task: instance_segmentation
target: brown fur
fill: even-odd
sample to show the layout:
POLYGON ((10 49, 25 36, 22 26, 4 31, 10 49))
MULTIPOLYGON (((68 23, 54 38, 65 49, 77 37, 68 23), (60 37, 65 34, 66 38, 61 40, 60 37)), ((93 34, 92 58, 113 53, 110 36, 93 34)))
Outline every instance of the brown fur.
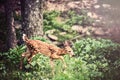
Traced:
POLYGON ((66 62, 65 64, 64 59, 62 55, 64 55, 68 53, 69 54, 71 55, 69 56, 73 56, 74 55, 72 50, 67 42, 64 43, 65 47, 63 49, 56 46, 52 44, 49 44, 45 42, 43 42, 39 40, 34 40, 28 39, 26 35, 24 33, 23 38, 23 40, 25 43, 27 47, 27 51, 23 53, 22 53, 21 57, 22 56, 21 64, 20 65, 20 69, 22 69, 22 60, 25 58, 27 58, 29 64, 30 62, 33 57, 34 56, 39 53, 43 54, 49 57, 50 59, 50 63, 52 68, 54 64, 53 65, 53 60, 56 59, 61 59, 63 61, 65 68, 66 66, 66 62))

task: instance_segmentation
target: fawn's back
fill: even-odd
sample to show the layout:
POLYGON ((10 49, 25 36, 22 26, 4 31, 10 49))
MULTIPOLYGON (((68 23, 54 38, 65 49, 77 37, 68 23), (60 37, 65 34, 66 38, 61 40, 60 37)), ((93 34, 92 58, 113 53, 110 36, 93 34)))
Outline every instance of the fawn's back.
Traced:
POLYGON ((61 48, 58 47, 54 45, 43 42, 39 40, 32 40, 28 39, 30 40, 26 41, 26 44, 30 51, 37 51, 33 53, 35 54, 37 53, 41 53, 45 55, 49 56, 54 53, 56 53, 62 50, 61 49, 61 48))

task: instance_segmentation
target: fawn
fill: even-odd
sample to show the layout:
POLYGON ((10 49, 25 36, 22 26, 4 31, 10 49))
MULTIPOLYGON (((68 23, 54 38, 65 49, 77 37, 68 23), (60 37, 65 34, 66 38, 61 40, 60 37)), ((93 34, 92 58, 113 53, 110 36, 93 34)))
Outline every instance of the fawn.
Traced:
POLYGON ((22 69, 22 60, 25 58, 27 58, 28 63, 30 63, 32 58, 37 54, 39 54, 37 53, 43 54, 49 57, 50 59, 50 64, 53 69, 54 67, 53 60, 56 59, 61 59, 64 64, 64 67, 66 67, 66 64, 64 60, 63 55, 68 54, 69 54, 71 58, 74 54, 73 51, 70 46, 68 42, 66 41, 65 40, 64 47, 65 48, 60 48, 52 44, 49 44, 45 42, 38 40, 34 40, 28 39, 28 38, 24 33, 22 37, 23 39, 23 40, 25 43, 27 47, 27 51, 23 53, 22 53, 21 57, 22 57, 20 65, 20 69, 22 69))

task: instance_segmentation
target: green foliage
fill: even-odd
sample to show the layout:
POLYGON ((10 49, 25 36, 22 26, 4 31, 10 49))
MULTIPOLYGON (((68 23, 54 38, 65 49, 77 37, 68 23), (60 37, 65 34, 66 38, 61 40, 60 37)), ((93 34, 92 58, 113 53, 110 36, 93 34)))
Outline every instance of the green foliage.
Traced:
POLYGON ((77 36, 77 33, 71 29, 71 25, 67 24, 65 20, 61 17, 60 16, 61 13, 56 11, 52 11, 50 12, 45 12, 43 16, 44 16, 44 20, 43 21, 44 25, 43 29, 44 27, 44 32, 46 32, 50 30, 55 30, 52 34, 58 37, 59 39, 59 41, 64 41, 64 40, 73 38, 76 34, 77 36), (61 33, 63 32, 67 33, 63 35, 59 34, 61 33), (59 22, 57 19, 57 18, 61 20, 59 22))
POLYGON ((56 21, 56 16, 57 18, 60 14, 61 13, 56 11, 53 11, 49 12, 44 12, 43 17, 44 17, 43 21, 44 25, 44 31, 45 31, 56 28, 60 28, 61 26, 61 24, 56 21))
POLYGON ((116 44, 109 40, 100 39, 96 40, 97 39, 86 38, 88 39, 83 39, 79 41, 75 42, 74 49, 75 53, 79 58, 80 56, 82 60, 87 62, 87 65, 90 70, 90 75, 92 80, 104 79, 105 80, 118 80, 118 77, 120 76, 117 76, 119 72, 120 72, 120 70, 118 70, 118 67, 117 68, 114 66, 120 66, 119 65, 118 63, 115 62, 120 62, 119 61, 120 53, 120 49, 119 51, 120 46, 116 44), (114 72, 114 76, 115 76, 117 77, 113 77, 113 70, 114 72), (116 63, 116 65, 114 65, 115 63, 116 63), (117 75, 116 74, 117 72, 117 75))
POLYGON ((38 54, 32 59, 31 65, 27 64, 24 64, 25 67, 24 70, 19 70, 19 67, 15 66, 19 64, 18 63, 17 61, 21 58, 18 59, 18 56, 13 55, 15 54, 13 50, 10 58, 10 56, 8 57, 11 59, 9 59, 11 63, 6 63, 10 65, 7 65, 1 64, 2 67, 2 71, 4 70, 4 74, 3 72, 1 74, 3 75, 0 76, 3 80, 8 79, 17 80, 15 79, 20 80, 41 80, 45 79, 50 80, 80 80, 78 79, 83 80, 90 80, 89 77, 88 70, 86 66, 86 63, 84 62, 79 58, 71 58, 70 60, 68 56, 65 56, 65 60, 67 63, 67 67, 65 70, 63 67, 63 63, 59 60, 55 62, 55 75, 53 76, 51 67, 50 66, 49 62, 49 58, 45 56, 38 54))
POLYGON ((51 69, 49 64, 49 60, 48 57, 38 54, 32 59, 31 66, 30 64, 26 64, 25 67, 28 71, 23 73, 23 71, 21 77, 23 80, 41 80, 51 78, 51 76, 49 76, 53 73, 51 73, 51 69))
MULTIPOLYGON (((25 60, 24 61, 23 70, 20 70, 19 68, 20 56, 25 50, 25 46, 19 46, 13 49, 12 49, 8 52, 4 53, 0 53, 0 57, 3 59, 0 62, 0 76, 1 80, 10 80, 8 79, 15 80, 119 80, 120 70, 119 71, 120 65, 120 49, 119 51, 120 46, 114 43, 109 40, 100 39, 96 39, 86 38, 87 39, 82 39, 78 41, 77 41, 73 44, 73 48, 76 55, 76 57, 71 58, 67 55, 64 56, 65 60, 65 61, 67 64, 67 68, 64 68, 61 60, 55 60, 54 63, 55 70, 54 72, 54 76, 52 73, 52 69, 50 66, 49 59, 48 57, 41 54, 37 54, 32 60, 31 64, 27 64, 25 60)), ((36 37, 32 39, 37 39, 41 40, 46 41, 45 39, 37 37, 36 37)))
POLYGON ((34 36, 36 37, 32 37, 31 39, 36 40, 40 40, 44 42, 48 42, 48 40, 42 37, 34 36))
POLYGON ((60 64, 58 65, 56 69, 56 73, 54 77, 53 76, 53 80, 90 80, 89 75, 89 73, 86 62, 83 61, 79 58, 70 58, 67 56, 65 56, 65 60, 67 63, 67 68, 64 70, 60 70, 63 68, 59 68, 60 64))
POLYGON ((50 12, 44 12, 44 16, 43 14, 44 17, 44 21, 43 19, 44 25, 44 31, 51 30, 49 29, 53 29, 64 30, 62 31, 66 30, 65 31, 67 30, 68 32, 70 30, 72 25, 84 25, 82 26, 90 24, 94 21, 88 17, 85 12, 84 12, 80 14, 78 14, 74 11, 69 11, 65 13, 66 12, 61 13, 56 11, 52 11, 50 12), (60 21, 59 21, 55 18, 58 18, 62 20, 60 21), (68 29, 69 27, 69 30, 68 29))
MULTIPOLYGON (((2 80, 8 80, 9 79, 14 80, 18 79, 16 80, 23 79, 24 80, 24 76, 27 76, 27 73, 23 71, 24 72, 20 71, 19 67, 20 67, 21 54, 26 51, 25 50, 26 47, 22 45, 20 46, 15 47, 17 48, 11 49, 7 52, 5 53, 0 53, 0 59, 1 57, 0 64, 0 69, 1 73, 0 78, 3 78, 0 80, 4 79, 2 80)), ((25 61, 24 63, 25 67, 26 68, 24 69, 29 71, 30 67, 30 65, 28 65, 25 61)), ((42 40, 43 41, 47 41, 43 38, 37 37, 34 37, 34 39, 42 40)), ((32 64, 31 62, 31 65, 35 65, 38 66, 38 64, 33 62, 32 64)))
POLYGON ((20 57, 21 53, 23 53, 25 48, 25 46, 17 46, 16 48, 12 49, 9 50, 11 51, 4 53, 0 53, 0 57, 2 57, 2 60, 0 62, 0 66, 1 70, 0 68, 1 74, 0 72, 1 75, 0 76, 1 80, 9 80, 7 79, 17 80, 15 79, 19 80, 20 75, 18 74, 20 74, 19 71, 20 57))
MULTIPOLYGON (((73 80, 77 79, 80 80, 78 79, 85 80, 89 80, 89 76, 87 66, 86 68, 86 63, 79 58, 68 58, 70 57, 66 55, 65 57, 65 61, 66 61, 68 67, 65 69, 64 70, 63 64, 60 60, 56 60, 55 63, 55 75, 53 76, 51 67, 50 66, 49 62, 49 58, 43 55, 37 54, 32 60, 31 65, 24 62, 24 69, 22 70, 19 69, 20 56, 25 50, 25 46, 19 46, 15 48, 10 50, 9 52, 5 53, 1 53, 1 57, 3 57, 4 55, 5 62, 3 61, 1 61, 0 65, 1 69, 0 67, 1 73, 0 78, 4 80, 8 80, 9 79, 14 80, 18 79, 16 80, 44 80, 42 79, 51 80, 73 80)), ((36 39, 40 39, 41 38, 36 37, 38 38, 36 39)), ((45 39, 41 39, 42 40, 43 40, 45 39)), ((35 39, 37 38, 33 38, 35 39)))
POLYGON ((79 14, 74 11, 71 11, 71 10, 67 12, 65 17, 67 18, 66 23, 66 24, 71 26, 74 25, 83 25, 81 26, 91 25, 91 24, 93 21, 94 20, 87 16, 87 15, 85 11, 81 11, 81 13, 79 14))
POLYGON ((85 11, 81 11, 81 14, 77 14, 75 11, 71 11, 71 10, 67 12, 56 12, 58 11, 44 12, 43 18, 44 16, 43 24, 44 22, 44 26, 43 28, 45 33, 50 30, 56 30, 52 33, 49 34, 52 34, 58 37, 59 40, 57 41, 61 41, 61 42, 66 40, 71 39, 78 35, 80 35, 75 31, 70 28, 74 25, 80 25, 84 26, 89 25, 94 21, 92 19, 88 17, 85 11), (63 35, 60 34, 63 32, 67 33, 63 35))

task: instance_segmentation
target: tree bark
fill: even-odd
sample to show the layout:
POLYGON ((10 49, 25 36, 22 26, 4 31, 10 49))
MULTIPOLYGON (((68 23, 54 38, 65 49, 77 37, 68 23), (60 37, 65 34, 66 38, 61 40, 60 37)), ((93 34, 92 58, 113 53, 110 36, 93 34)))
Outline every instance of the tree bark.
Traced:
POLYGON ((5 10, 7 23, 7 34, 8 32, 7 37, 7 49, 14 48, 17 44, 16 35, 16 31, 14 26, 14 22, 13 11, 13 0, 6 0, 5 6, 5 10))
POLYGON ((39 36, 43 36, 43 0, 21 0, 21 7, 22 21, 22 27, 23 33, 27 34, 28 37, 39 36))

